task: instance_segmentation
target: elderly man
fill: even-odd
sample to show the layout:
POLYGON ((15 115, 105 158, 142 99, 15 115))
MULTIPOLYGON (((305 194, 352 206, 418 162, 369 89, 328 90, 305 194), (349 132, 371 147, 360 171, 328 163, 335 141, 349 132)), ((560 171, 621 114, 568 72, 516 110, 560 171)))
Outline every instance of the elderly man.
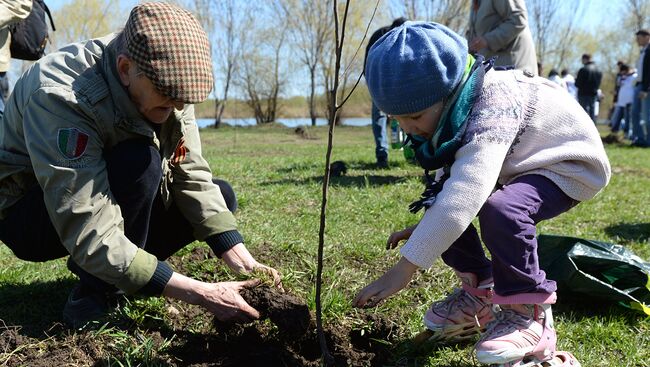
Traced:
POLYGON ((150 296, 162 295, 203 306, 224 321, 244 322, 258 317, 259 313, 242 299, 237 291, 255 281, 206 283, 176 273, 163 260, 194 240, 205 241, 235 272, 246 273, 259 270, 271 273, 279 283, 279 275, 275 270, 257 262, 247 250, 223 194, 229 186, 223 182, 221 187, 213 182, 209 165, 203 157, 192 104, 205 100, 213 85, 210 52, 207 36, 195 18, 184 9, 165 3, 144 3, 133 8, 123 31, 118 35, 70 45, 39 60, 18 81, 8 102, 0 129, 0 238, 19 258, 30 261, 44 261, 70 255, 67 267, 81 279, 71 293, 63 311, 64 320, 75 328, 106 313, 106 298, 117 291, 150 296))

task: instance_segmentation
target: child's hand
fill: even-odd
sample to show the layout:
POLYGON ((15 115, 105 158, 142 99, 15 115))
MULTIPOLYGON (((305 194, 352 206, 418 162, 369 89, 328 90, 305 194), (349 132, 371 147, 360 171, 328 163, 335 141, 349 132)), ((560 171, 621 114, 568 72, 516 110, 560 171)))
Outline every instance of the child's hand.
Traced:
POLYGON ((378 279, 363 289, 355 298, 352 302, 353 307, 373 307, 383 300, 387 298, 405 287, 409 283, 418 267, 402 257, 398 263, 378 279))
POLYGON ((387 250, 396 248, 398 246, 399 242, 403 240, 407 240, 410 237, 417 225, 416 225, 403 229, 405 230, 395 232, 390 235, 387 241, 386 248, 387 250))

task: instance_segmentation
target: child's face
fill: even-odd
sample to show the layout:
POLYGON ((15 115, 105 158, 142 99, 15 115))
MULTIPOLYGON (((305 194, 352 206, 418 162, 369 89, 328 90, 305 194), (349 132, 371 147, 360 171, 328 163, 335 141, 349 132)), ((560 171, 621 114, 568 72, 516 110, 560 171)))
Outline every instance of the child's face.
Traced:
POLYGON ((441 101, 424 110, 412 114, 396 115, 391 116, 397 120, 402 130, 407 134, 412 135, 417 135, 429 139, 432 137, 437 127, 443 108, 443 102, 441 101))

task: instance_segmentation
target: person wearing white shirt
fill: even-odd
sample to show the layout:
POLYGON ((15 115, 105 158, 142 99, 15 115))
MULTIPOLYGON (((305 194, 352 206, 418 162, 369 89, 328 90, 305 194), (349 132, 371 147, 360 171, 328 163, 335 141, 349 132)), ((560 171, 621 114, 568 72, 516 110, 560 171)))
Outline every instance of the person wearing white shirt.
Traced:
POLYGON ((617 133, 621 128, 625 134, 631 125, 631 110, 634 99, 634 91, 637 78, 637 74, 635 70, 630 68, 628 64, 622 64, 620 67, 621 72, 620 79, 620 87, 618 92, 618 96, 611 120, 611 133, 617 133), (626 124, 623 128, 622 120, 626 124))

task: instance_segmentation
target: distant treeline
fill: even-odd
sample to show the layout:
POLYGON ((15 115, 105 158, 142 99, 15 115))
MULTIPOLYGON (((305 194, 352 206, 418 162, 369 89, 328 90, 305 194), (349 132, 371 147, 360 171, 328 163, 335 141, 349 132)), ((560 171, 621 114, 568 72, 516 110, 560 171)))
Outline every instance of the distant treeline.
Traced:
MULTIPOLYGON (((346 103, 341 113, 341 117, 369 117, 371 106, 370 97, 366 86, 362 83, 357 88, 351 97, 346 103)), ((279 106, 278 117, 297 118, 309 117, 307 97, 299 96, 288 98, 279 98, 279 106)), ((229 99, 226 103, 223 118, 238 118, 253 117, 253 112, 246 100, 238 99, 229 99)), ((195 113, 197 118, 215 118, 215 103, 214 99, 209 99, 195 106, 195 113)), ((317 107, 319 117, 326 117, 326 99, 324 95, 320 95, 316 97, 317 107)))

